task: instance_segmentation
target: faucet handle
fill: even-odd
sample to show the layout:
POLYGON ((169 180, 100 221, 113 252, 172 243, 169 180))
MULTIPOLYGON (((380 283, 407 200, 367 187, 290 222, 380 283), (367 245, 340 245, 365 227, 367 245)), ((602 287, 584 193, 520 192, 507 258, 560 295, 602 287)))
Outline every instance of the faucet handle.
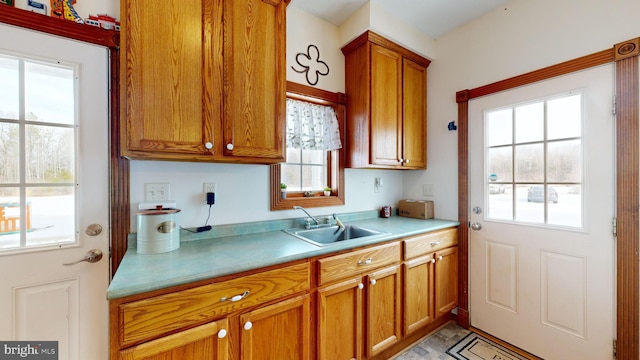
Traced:
POLYGON ((306 221, 305 226, 306 229, 310 229, 311 228, 311 224, 312 220, 310 217, 307 217, 305 221, 306 221))

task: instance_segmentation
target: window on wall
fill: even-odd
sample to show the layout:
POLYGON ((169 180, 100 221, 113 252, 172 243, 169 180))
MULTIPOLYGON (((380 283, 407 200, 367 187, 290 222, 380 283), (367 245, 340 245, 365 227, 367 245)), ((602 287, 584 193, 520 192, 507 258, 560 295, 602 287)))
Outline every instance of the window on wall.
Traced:
POLYGON ((570 94, 505 108, 490 110, 485 113, 486 147, 488 214, 489 219, 535 224, 542 224, 581 228, 583 216, 582 210, 583 164, 582 121, 583 97, 581 93, 570 94))
POLYGON ((74 66, 31 59, 0 53, 0 163, 0 251, 11 251, 30 248, 59 246, 76 242, 76 123, 76 70, 74 66))
POLYGON ((302 191, 306 192, 323 191, 331 182, 329 175, 330 152, 342 148, 337 117, 332 106, 317 104, 309 101, 289 99, 287 100, 286 151, 286 162, 281 165, 281 182, 287 185, 287 192, 302 191))
POLYGON ((299 84, 287 82, 287 109, 286 162, 271 166, 271 189, 272 195, 271 210, 291 209, 295 205, 314 207, 340 205, 344 204, 344 151, 342 147, 344 133, 345 99, 343 94, 329 92, 299 84), (326 196, 324 191, 328 187, 332 189, 326 196), (286 189, 281 189, 281 184, 286 184, 286 189))

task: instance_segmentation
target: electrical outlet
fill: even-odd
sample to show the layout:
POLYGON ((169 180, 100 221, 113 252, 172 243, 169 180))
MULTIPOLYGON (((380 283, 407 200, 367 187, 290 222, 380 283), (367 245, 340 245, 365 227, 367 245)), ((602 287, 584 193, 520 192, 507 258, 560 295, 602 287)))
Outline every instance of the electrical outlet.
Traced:
POLYGON ((170 183, 145 183, 145 195, 144 197, 145 201, 161 201, 170 200, 170 183))
POLYGON ((217 184, 215 183, 204 183, 203 186, 203 192, 206 196, 206 193, 213 192, 211 193, 216 193, 217 188, 217 184))

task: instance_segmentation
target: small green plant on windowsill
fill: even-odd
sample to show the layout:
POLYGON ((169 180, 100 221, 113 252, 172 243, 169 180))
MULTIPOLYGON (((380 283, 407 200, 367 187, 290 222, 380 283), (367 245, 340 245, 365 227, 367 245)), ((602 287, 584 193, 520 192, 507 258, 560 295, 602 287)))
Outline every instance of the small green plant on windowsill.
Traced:
POLYGON ((281 198, 284 199, 286 198, 287 186, 285 183, 281 183, 280 185, 281 193, 281 198))
POLYGON ((327 196, 331 196, 331 194, 332 188, 328 186, 325 186, 324 191, 324 195, 327 196))

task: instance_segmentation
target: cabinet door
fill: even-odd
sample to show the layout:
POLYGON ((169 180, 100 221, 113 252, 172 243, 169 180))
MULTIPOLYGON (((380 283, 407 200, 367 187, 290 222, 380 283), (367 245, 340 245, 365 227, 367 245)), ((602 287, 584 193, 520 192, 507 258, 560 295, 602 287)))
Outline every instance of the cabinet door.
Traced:
POLYGON ((367 332, 367 356, 371 357, 395 343, 400 339, 401 335, 400 313, 401 309, 400 304, 400 277, 399 266, 395 265, 372 273, 367 276, 367 284, 368 286, 366 306, 367 332))
POLYGON ((405 58, 403 61, 403 154, 404 160, 403 167, 415 169, 425 169, 427 158, 426 147, 427 125, 426 120, 427 102, 426 98, 427 94, 427 72, 425 67, 405 58))
POLYGON ((286 81, 286 44, 285 40, 286 10, 286 2, 282 0, 236 0, 224 2, 224 21, 223 25, 224 51, 223 149, 225 156, 271 159, 271 162, 279 162, 284 160, 286 81))
POLYGON ((446 314, 457 305, 458 293, 458 250, 456 246, 436 252, 436 263, 435 282, 436 286, 435 295, 435 299, 436 317, 446 314))
POLYGON ((360 277, 318 288, 318 360, 345 360, 362 358, 362 345, 364 340, 362 334, 362 321, 363 285, 360 277))
POLYGON ((310 301, 309 294, 286 300, 240 315, 240 339, 241 359, 246 360, 269 359, 310 359, 310 301))
POLYGON ((403 266, 404 272, 404 333, 408 334, 415 330, 424 326, 434 320, 434 303, 435 259, 433 254, 432 254, 405 262, 403 266))
POLYGON ((126 349, 120 351, 118 358, 122 360, 171 360, 194 359, 205 359, 224 360, 228 359, 228 352, 227 319, 221 320, 203 325, 154 340, 126 349))
POLYGON ((371 43, 371 97, 370 101, 371 113, 370 143, 371 159, 371 164, 377 165, 400 166, 402 162, 402 56, 396 52, 371 43))
MULTIPOLYGON (((207 67, 221 66, 221 57, 215 65, 212 53, 214 49, 204 36, 214 23, 221 22, 222 16, 213 12, 210 0, 165 3, 161 6, 150 0, 124 0, 121 5, 123 10, 121 76, 123 84, 122 97, 122 155, 134 157, 172 158, 178 159, 196 155, 210 155, 210 151, 204 146, 206 142, 213 142, 213 119, 219 117, 219 113, 214 114, 215 102, 221 96, 209 91, 209 87, 203 85, 203 59, 207 67)), ((220 76, 219 72, 211 72, 209 76, 220 76)), ((206 81, 222 81, 211 78, 206 81)))

